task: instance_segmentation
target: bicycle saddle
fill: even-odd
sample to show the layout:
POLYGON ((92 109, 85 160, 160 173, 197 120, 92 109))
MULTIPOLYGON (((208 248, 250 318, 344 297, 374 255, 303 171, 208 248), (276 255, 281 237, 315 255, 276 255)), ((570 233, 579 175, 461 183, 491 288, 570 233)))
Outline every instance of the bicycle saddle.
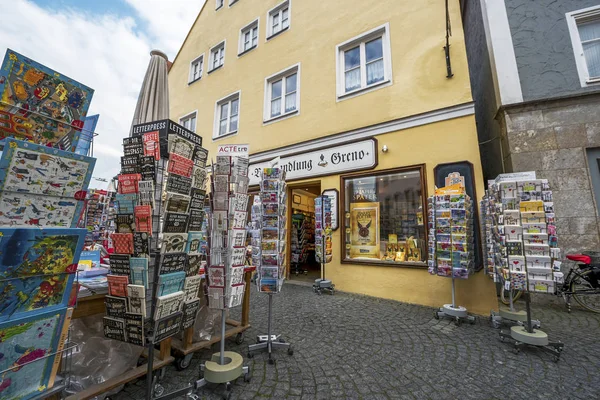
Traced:
POLYGON ((565 257, 571 261, 580 262, 584 264, 591 264, 591 257, 587 255, 581 254, 570 254, 565 257))

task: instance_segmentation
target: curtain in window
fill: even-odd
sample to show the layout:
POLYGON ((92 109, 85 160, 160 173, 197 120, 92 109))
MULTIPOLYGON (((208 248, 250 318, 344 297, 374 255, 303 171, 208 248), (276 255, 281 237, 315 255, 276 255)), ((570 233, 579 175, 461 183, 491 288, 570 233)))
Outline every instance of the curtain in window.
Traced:
POLYGON ((296 101, 297 79, 297 74, 292 74, 286 78, 286 85, 285 108, 285 112, 290 112, 296 110, 296 101))
POLYGON ((227 133, 227 123, 229 111, 229 103, 226 103, 221 106, 220 119, 219 135, 223 135, 227 133))
POLYGON ((282 80, 278 80, 280 81, 273 82, 271 86, 271 117, 275 117, 281 115, 281 107, 282 85, 282 80))
POLYGON ((258 28, 253 28, 252 31, 252 46, 256 46, 257 45, 258 37, 258 28))
POLYGON ((289 8, 288 10, 287 8, 282 11, 282 29, 284 29, 288 27, 289 25, 289 17, 288 19, 289 8))
POLYGON ((346 91, 350 91, 355 89, 360 88, 361 84, 360 59, 360 45, 344 52, 345 72, 345 87, 346 91))
POLYGON ((596 78, 600 77, 600 20, 598 21, 593 21, 581 24, 578 26, 583 48, 589 75, 590 78, 596 78))
POLYGON ((378 60, 367 65, 367 85, 368 85, 384 80, 384 65, 383 60, 378 60))
POLYGON ((238 123, 239 104, 239 100, 236 99, 231 102, 231 108, 230 127, 229 132, 233 132, 237 131, 238 123))

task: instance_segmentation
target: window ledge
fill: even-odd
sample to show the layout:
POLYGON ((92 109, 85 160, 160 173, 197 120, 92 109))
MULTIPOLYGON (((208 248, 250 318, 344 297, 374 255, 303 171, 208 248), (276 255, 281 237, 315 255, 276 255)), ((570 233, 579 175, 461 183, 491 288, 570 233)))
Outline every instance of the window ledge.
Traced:
POLYGON ((217 11, 223 8, 224 6, 224 2, 223 5, 220 6, 215 9, 215 11, 217 11))
POLYGON ((600 83, 600 77, 595 77, 597 78, 590 78, 586 79, 586 83, 592 85, 600 83))
POLYGON ((393 267, 415 268, 420 269, 427 269, 428 267, 427 262, 402 262, 388 261, 372 259, 342 259, 341 264, 355 264, 375 266, 393 267))
POLYGON ((263 124, 268 124, 273 122, 277 122, 284 119, 297 115, 299 112, 299 110, 297 108, 296 110, 285 113, 278 116, 267 119, 263 121, 263 124))
POLYGON ((228 7, 232 7, 233 5, 237 4, 239 0, 232 0, 234 1, 230 1, 228 7))
POLYGON ((202 77, 200 77, 196 79, 188 82, 188 85, 190 85, 200 80, 201 80, 202 77))
POLYGON ((238 57, 240 57, 248 53, 258 47, 256 46, 258 45, 255 45, 251 47, 246 50, 245 50, 238 54, 238 57))
POLYGON ((269 36, 268 36, 266 40, 268 41, 274 38, 287 31, 288 29, 289 31, 289 26, 285 28, 276 33, 272 34, 269 36))
POLYGON ((338 96, 337 98, 338 100, 342 100, 366 93, 373 90, 380 88, 380 87, 391 83, 391 79, 387 79, 380 82, 367 86, 363 88, 356 89, 338 96))
POLYGON ((220 136, 213 137, 213 142, 216 141, 221 140, 219 139, 225 138, 236 135, 238 133, 237 129, 236 131, 230 132, 220 136))
POLYGON ((223 64, 219 65, 219 66, 212 69, 207 72, 209 74, 210 74, 215 71, 223 67, 223 64))

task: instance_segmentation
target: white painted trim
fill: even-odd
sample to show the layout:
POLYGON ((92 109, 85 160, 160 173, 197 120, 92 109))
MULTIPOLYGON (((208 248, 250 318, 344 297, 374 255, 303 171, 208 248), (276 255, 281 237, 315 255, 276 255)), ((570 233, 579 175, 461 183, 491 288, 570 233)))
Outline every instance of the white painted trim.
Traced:
POLYGON ((354 130, 347 132, 292 145, 259 153, 260 154, 250 156, 250 162, 253 163, 271 160, 279 155, 284 156, 300 152, 308 151, 319 148, 333 146, 353 141, 416 127, 463 117, 471 115, 474 115, 474 102, 467 103, 436 110, 421 114, 354 130))
POLYGON ((221 0, 222 2, 222 3, 219 7, 218 3, 219 5, 219 0, 215 0, 215 11, 217 11, 223 8, 224 8, 225 2, 225 0, 221 0))
MULTIPOLYGON (((298 63, 273 74, 265 79, 264 94, 263 117, 263 125, 265 125, 277 122, 296 116, 300 114, 301 98, 301 63, 298 63), (270 95, 269 84, 273 81, 290 75, 294 73, 298 74, 297 75, 296 102, 296 110, 292 112, 286 113, 274 118, 270 118, 270 95)), ((285 94, 282 86, 282 102, 285 102, 285 94)))
POLYGON ((336 46, 336 101, 339 102, 389 86, 393 85, 393 75, 390 32, 390 22, 384 24, 354 37, 336 46), (344 60, 341 53, 349 48, 379 36, 382 36, 383 57, 384 67, 384 81, 361 88, 347 93, 345 89, 344 60))
POLYGON ((228 4, 228 8, 232 8, 231 7, 239 2, 239 0, 229 0, 228 4))
POLYGON ((204 56, 205 53, 202 53, 202 54, 195 58, 191 61, 189 66, 188 83, 189 84, 196 81, 201 80, 204 74, 206 67, 204 56), (202 64, 203 64, 201 73, 199 78, 195 80, 192 80, 192 65, 197 61, 199 60, 202 59, 202 64))
POLYGON ((222 46, 224 50, 223 57, 223 62, 220 67, 224 67, 224 66, 226 59, 226 48, 227 50, 226 43, 226 38, 215 45, 211 47, 210 46, 209 55, 209 66, 211 67, 206 69, 207 74, 217 68, 213 68, 213 50, 221 46, 222 46))
POLYGON ((223 137, 227 137, 232 136, 238 133, 240 128, 241 114, 242 107, 241 98, 241 90, 238 90, 223 97, 215 102, 215 107, 213 125, 213 132, 212 137, 213 141, 221 139, 223 137), (222 103, 228 102, 232 100, 237 97, 238 99, 238 122, 237 131, 220 136, 218 135, 219 129, 220 114, 219 110, 222 103))
POLYGON ((519 103, 523 102, 523 96, 515 53, 506 9, 505 0, 482 0, 482 9, 486 34, 489 38, 488 47, 491 54, 491 63, 493 72, 495 73, 496 93, 499 93, 499 101, 498 106, 519 103))
POLYGON ((182 120, 186 119, 192 116, 193 114, 196 118, 196 125, 194 128, 193 132, 196 133, 197 129, 198 115, 198 109, 195 110, 179 117, 178 121, 179 125, 182 125, 182 120))
MULTIPOLYGON (((253 28, 255 24, 256 25, 257 31, 257 45, 253 48, 252 48, 247 51, 250 51, 258 47, 258 46, 260 42, 259 38, 260 36, 260 17, 257 17, 251 22, 240 29, 239 33, 238 54, 238 58, 240 57, 245 50, 243 48, 243 39, 244 31, 248 29, 253 28)), ((246 54, 245 52, 244 55, 246 54)))
POLYGON ((281 31, 276 34, 273 34, 272 29, 272 25, 270 21, 271 14, 285 7, 287 3, 288 9, 288 26, 285 30, 291 29, 292 17, 292 0, 285 0, 280 3, 274 7, 267 11, 266 24, 265 42, 269 40, 273 36, 282 33, 281 31))
POLYGON ((571 39, 578 74, 580 81, 581 87, 597 86, 600 81, 598 77, 590 78, 586 60, 578 28, 577 20, 586 17, 598 17, 600 20, 600 5, 595 6, 566 13, 565 15, 571 39))

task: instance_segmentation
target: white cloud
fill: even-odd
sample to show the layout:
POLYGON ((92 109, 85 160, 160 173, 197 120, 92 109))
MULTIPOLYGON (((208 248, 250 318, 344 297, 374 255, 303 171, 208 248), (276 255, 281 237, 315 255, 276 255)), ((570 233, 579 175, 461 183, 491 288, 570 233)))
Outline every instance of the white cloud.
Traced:
MULTIPOLYGON (((0 0, 3 21, 0 25, 0 58, 4 55, 6 48, 10 48, 84 84, 96 90, 87 115, 101 114, 95 131, 99 134, 94 141, 94 155, 97 159, 94 176, 110 179, 118 173, 122 138, 128 135, 137 98, 150 57, 149 52, 153 47, 166 51, 170 59, 174 57, 197 14, 203 1, 189 1, 127 0, 145 22, 141 27, 134 18, 85 13, 74 9, 49 10, 38 6, 29 0, 0 0)), ((106 186, 96 181, 92 181, 92 187, 106 186)))

